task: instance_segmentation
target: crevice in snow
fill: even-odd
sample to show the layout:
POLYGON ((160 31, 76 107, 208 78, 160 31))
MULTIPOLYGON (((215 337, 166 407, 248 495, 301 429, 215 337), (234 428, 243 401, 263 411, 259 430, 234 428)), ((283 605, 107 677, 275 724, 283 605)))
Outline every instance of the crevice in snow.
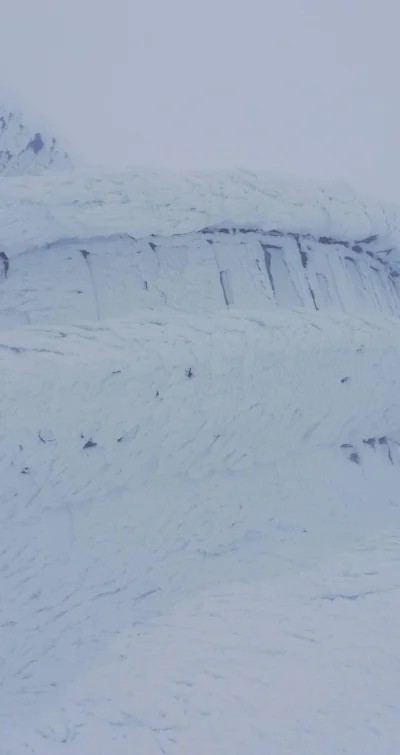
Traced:
POLYGON ((100 307, 99 298, 95 281, 90 257, 90 253, 84 249, 79 249, 80 252, 86 264, 91 284, 95 306, 97 320, 100 320, 100 307))
POLYGON ((9 259, 7 255, 4 251, 0 251, 0 259, 2 260, 3 264, 3 275, 5 279, 7 279, 9 270, 9 259))
MULTIPOLYGON (((300 256, 301 262, 304 272, 308 287, 314 306, 317 311, 319 309, 317 305, 315 293, 311 285, 307 271, 308 263, 308 256, 306 252, 302 248, 300 237, 299 235, 295 235, 295 239, 300 256)), ((336 242, 331 239, 326 240, 322 242, 320 238, 319 241, 321 243, 326 243, 333 244, 336 242)))
POLYGON ((230 274, 228 270, 221 270, 219 274, 220 282, 223 293, 225 303, 227 307, 234 305, 230 281, 230 274))
MULTIPOLYGON (((265 244, 261 242, 260 243, 264 253, 264 257, 265 265, 272 291, 274 296, 276 294, 274 281, 271 268, 271 253, 268 249, 272 248, 271 245, 265 244)), ((273 247, 277 249, 281 249, 281 247, 273 247)))

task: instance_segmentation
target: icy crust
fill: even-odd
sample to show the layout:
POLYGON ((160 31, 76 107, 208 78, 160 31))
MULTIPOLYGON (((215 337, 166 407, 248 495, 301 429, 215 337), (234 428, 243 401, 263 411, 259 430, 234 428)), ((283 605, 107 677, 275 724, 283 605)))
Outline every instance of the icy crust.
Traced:
POLYGON ((153 235, 166 237, 209 229, 278 231, 352 243, 377 235, 396 245, 400 237, 399 208, 356 195, 346 186, 324 189, 311 182, 302 182, 280 178, 270 173, 239 170, 228 172, 194 172, 178 173, 138 170, 125 174, 105 175, 76 173, 50 174, 0 179, 0 244, 9 257, 35 247, 58 241, 82 240, 124 234, 139 239, 153 235))

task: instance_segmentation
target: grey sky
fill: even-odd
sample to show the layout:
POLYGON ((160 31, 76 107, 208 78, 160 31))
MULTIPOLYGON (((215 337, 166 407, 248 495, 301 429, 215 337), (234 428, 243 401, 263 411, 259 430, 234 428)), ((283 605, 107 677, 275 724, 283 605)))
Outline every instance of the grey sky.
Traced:
POLYGON ((376 195, 400 199, 400 109, 398 91, 400 68, 400 8, 396 0, 185 0, 2 0, 2 21, 0 29, 0 67, 4 84, 35 105, 87 160, 118 168, 147 164, 174 167, 259 167, 324 179, 345 179, 376 195))

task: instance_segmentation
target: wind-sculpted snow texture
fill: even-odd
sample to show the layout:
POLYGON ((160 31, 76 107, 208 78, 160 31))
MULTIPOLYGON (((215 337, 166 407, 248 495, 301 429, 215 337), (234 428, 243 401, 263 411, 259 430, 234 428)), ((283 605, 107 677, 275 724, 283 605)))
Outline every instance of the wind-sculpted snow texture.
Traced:
POLYGON ((247 174, 161 177, 143 173, 123 178, 9 179, 0 180, 2 248, 0 286, 0 481, 0 755, 132 755, 338 755, 394 755, 400 736, 398 631, 400 610, 400 340, 398 272, 400 262, 396 210, 368 205, 346 195, 342 201, 311 187, 302 194, 267 177, 247 174))
POLYGON ((20 176, 28 174, 38 175, 46 170, 65 171, 71 170, 73 166, 70 156, 60 148, 57 139, 41 129, 34 119, 28 118, 20 112, 19 107, 9 106, 0 101, 0 176, 20 176))

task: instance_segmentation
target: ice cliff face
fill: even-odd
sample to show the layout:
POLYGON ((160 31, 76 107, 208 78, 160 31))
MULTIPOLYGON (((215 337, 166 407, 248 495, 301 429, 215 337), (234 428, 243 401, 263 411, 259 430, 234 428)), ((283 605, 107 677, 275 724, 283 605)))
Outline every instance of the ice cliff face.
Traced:
POLYGON ((0 99, 0 175, 9 176, 19 176, 29 174, 37 175, 47 170, 70 170, 73 166, 70 156, 62 148, 55 137, 51 135, 31 118, 24 115, 18 107, 10 106, 0 99))
POLYGON ((127 316, 137 310, 173 308, 194 313, 236 308, 250 310, 299 309, 354 313, 377 313, 400 317, 400 264, 396 250, 388 249, 380 237, 370 237, 353 243, 332 239, 288 234, 284 232, 220 228, 176 237, 149 237, 137 240, 127 235, 56 242, 9 260, 4 251, 0 255, 0 271, 2 294, 0 309, 0 326, 4 328, 26 323, 36 324, 127 316))
POLYGON ((0 181, 0 274, 1 280, 0 327, 129 316, 133 311, 168 307, 194 313, 238 309, 300 309, 346 313, 375 313, 398 317, 400 313, 400 225, 396 209, 350 196, 334 195, 316 187, 287 185, 266 174, 233 173, 175 174, 143 172, 106 176, 49 176, 0 181))

